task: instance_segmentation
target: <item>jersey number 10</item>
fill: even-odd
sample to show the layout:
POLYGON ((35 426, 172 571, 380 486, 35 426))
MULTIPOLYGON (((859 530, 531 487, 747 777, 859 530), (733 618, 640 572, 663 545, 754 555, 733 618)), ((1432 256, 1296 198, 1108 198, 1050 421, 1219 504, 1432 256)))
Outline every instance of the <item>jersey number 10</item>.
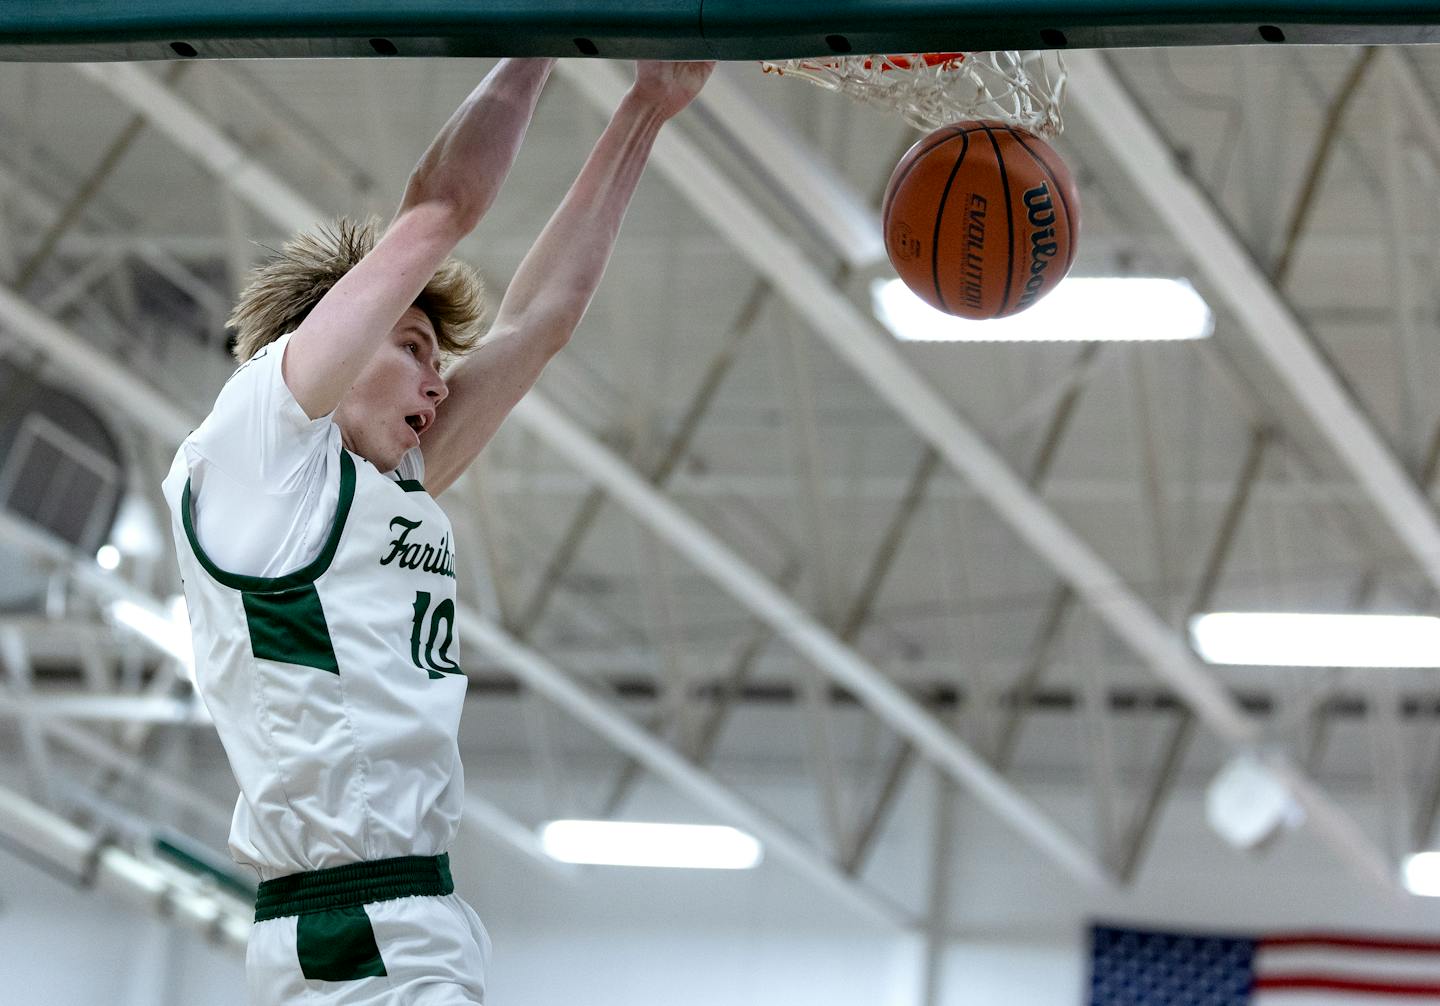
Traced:
POLYGON ((455 613, 453 601, 448 598, 442 599, 431 613, 431 594, 425 591, 417 591, 414 603, 411 644, 412 662, 419 668, 426 670, 430 679, 437 679, 448 673, 455 674, 463 673, 458 665, 449 657, 449 650, 452 644, 455 613), (428 621, 428 634, 425 629, 428 621))

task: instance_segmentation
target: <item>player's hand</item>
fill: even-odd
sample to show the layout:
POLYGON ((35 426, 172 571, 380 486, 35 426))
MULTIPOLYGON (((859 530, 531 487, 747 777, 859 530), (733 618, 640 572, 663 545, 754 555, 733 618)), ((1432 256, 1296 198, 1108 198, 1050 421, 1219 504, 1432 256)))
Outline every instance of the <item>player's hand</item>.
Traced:
POLYGON ((670 118, 686 107, 699 92, 715 68, 715 61, 676 62, 643 60, 637 62, 637 72, 632 94, 649 103, 665 118, 670 118))

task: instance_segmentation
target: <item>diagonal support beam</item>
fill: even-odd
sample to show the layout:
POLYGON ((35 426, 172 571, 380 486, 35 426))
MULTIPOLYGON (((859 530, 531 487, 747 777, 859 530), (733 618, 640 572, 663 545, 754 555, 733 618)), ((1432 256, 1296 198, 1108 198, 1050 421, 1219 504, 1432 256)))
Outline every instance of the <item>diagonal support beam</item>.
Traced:
MULTIPOLYGON (((739 359, 740 346, 753 331, 769 294, 768 285, 758 282, 733 322, 721 346, 712 358, 686 410, 666 444, 660 459, 649 472, 650 479, 657 486, 664 487, 686 456, 703 419, 710 409, 734 363, 739 359)), ((556 588, 578 553, 582 543, 593 527, 604 502, 603 490, 593 489, 582 501, 546 566, 538 585, 514 622, 516 633, 523 638, 527 637, 541 619, 556 588)))
POLYGON ((737 155, 751 160, 757 176, 804 225, 838 253, 850 268, 863 269, 885 261, 885 252, 878 212, 841 179, 830 164, 818 158, 795 130, 785 128, 751 98, 740 84, 741 76, 754 76, 754 66, 721 64, 695 102, 694 111, 710 129, 725 137, 728 145, 737 155))
MULTIPOLYGON (((1182 709, 1167 735, 1158 764, 1136 808, 1130 825, 1118 849, 1116 862, 1119 875, 1128 882, 1138 871, 1144 851, 1158 822, 1163 803, 1176 783, 1194 732, 1194 716, 1188 709, 1182 709)), ((1253 432, 1250 449, 1241 467, 1234 492, 1225 512, 1188 611, 1193 614, 1207 609, 1217 587, 1261 471, 1266 451, 1273 441, 1269 429, 1259 428, 1253 432)))
POLYGON ((511 418, 536 434, 570 462, 606 488, 614 500, 632 513, 756 616, 764 620, 810 662, 846 688, 893 729, 919 747, 932 760, 1035 845, 1081 881, 1098 885, 1109 881, 1093 855, 1069 832, 1055 823, 939 721, 709 531, 659 492, 621 459, 534 390, 516 406, 511 418))
POLYGON ((1262 271, 1208 194, 1180 168, 1170 145, 1102 55, 1091 52, 1076 52, 1068 56, 1072 101, 1129 175, 1131 181, 1190 254, 1197 269, 1218 292, 1241 323, 1242 331, 1273 365, 1274 372, 1368 495, 1376 508, 1432 583, 1440 585, 1440 518, 1328 363, 1290 305, 1262 271))
POLYGON ((203 114, 137 65, 122 63, 76 63, 72 69, 109 90, 149 119, 150 126, 168 137, 178 147, 230 187, 264 217, 287 231, 306 227, 327 216, 324 212, 296 192, 291 186, 253 158, 203 114))
POLYGON ((197 425, 191 417, 156 390, 117 368, 113 359, 72 334, 68 328, 41 312, 6 284, 0 283, 0 337, 10 336, 28 344, 48 359, 52 365, 58 365, 70 380, 100 400, 112 403, 139 420, 169 443, 179 443, 197 425))
MULTIPOLYGON (((64 207, 56 220, 46 231, 36 248, 21 267, 16 283, 17 287, 23 290, 27 289, 56 249, 61 239, 77 224, 88 205, 92 202, 130 152, 135 142, 145 132, 146 120, 144 114, 136 114, 114 138, 99 162, 64 207)), ((184 74, 191 64, 177 63, 166 72, 165 84, 172 84, 184 74)))
MULTIPOLYGON (((739 701, 740 693, 749 680, 759 659, 774 636, 767 623, 758 621, 723 674, 715 678, 716 697, 705 711, 700 723, 688 735, 680 734, 678 739, 686 756, 698 767, 705 767, 711 758, 727 719, 739 701)), ((641 777, 642 765, 635 758, 627 758, 606 798, 600 804, 600 816, 609 818, 616 815, 641 777)), ((798 578, 799 566, 793 562, 780 574, 779 582, 788 592, 798 578)), ((646 727, 653 731, 661 730, 664 719, 655 715, 646 727)))
MULTIPOLYGON (((202 817, 215 833, 223 835, 228 830, 233 810, 214 798, 212 794, 200 791, 161 772, 155 772, 153 766, 97 734, 70 723, 51 718, 42 718, 38 722, 49 738, 59 747, 67 748, 118 773, 124 777, 186 807, 189 812, 202 817)), ((9 695, 0 689, 0 714, 24 715, 24 709, 9 695)))

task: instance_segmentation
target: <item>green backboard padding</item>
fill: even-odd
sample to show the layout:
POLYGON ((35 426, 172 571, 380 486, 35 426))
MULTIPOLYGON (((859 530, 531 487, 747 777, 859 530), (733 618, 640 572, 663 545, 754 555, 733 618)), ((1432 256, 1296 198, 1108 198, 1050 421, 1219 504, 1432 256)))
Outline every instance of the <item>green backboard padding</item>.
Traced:
POLYGON ((618 58, 661 57, 676 51, 695 59, 704 53, 700 20, 701 0, 344 0, 238 0, 232 4, 205 0, 129 0, 125 2, 0 0, 0 60, 134 60, 179 58, 174 44, 191 47, 200 58, 414 56, 594 55, 618 58))
POLYGON ((127 2, 0 0, 0 60, 80 60, 271 57, 490 56, 515 55, 748 59, 793 57, 831 52, 888 52, 1118 46, 1423 42, 1440 41, 1440 1, 1400 3, 1389 0, 1282 0, 1270 3, 1181 0, 645 0, 324 0, 245 0, 227 5, 208 0, 131 0, 127 2))

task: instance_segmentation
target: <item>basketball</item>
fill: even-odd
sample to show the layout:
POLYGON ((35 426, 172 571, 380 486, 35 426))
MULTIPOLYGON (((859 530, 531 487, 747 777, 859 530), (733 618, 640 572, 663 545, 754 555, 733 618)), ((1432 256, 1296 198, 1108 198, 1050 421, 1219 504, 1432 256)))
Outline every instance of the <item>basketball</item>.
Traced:
POLYGON ((943 127, 920 140, 903 156, 890 179, 883 202, 882 219, 887 252, 899 276, 916 295, 943 312, 974 320, 1001 318, 1025 310, 1054 289, 1073 265, 1079 221, 1079 199, 1070 171, 1054 149, 1034 134, 999 122, 965 121, 943 127))

